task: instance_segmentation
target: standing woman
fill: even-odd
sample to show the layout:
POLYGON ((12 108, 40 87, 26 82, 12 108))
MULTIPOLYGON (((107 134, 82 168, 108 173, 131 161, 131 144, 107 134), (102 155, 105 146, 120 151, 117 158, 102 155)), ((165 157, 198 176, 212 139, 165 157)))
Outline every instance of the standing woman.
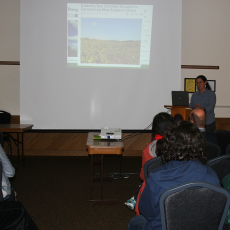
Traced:
POLYGON ((195 108, 202 109, 205 111, 206 115, 206 127, 205 125, 206 132, 210 132, 209 133, 214 131, 216 127, 215 116, 214 110, 216 102, 216 96, 214 92, 212 91, 210 86, 208 82, 207 83, 207 79, 204 75, 200 75, 196 78, 196 82, 198 90, 198 91, 193 94, 191 99, 190 106, 191 107, 195 108))

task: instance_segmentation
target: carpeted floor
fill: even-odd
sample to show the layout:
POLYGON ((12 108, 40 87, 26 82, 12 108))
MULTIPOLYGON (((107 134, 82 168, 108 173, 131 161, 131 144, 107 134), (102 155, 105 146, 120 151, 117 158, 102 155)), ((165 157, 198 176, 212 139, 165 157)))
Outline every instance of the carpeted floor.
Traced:
MULTIPOLYGON (((104 157, 104 175, 114 172, 120 172, 120 164, 121 166, 121 172, 130 174, 128 179, 117 179, 111 182, 104 182, 104 199, 118 199, 118 205, 89 205, 90 191, 90 157, 38 157, 26 156, 25 165, 21 163, 18 168, 14 182, 14 188, 18 195, 18 199, 24 206, 40 230, 76 230, 80 229, 91 230, 120 230, 127 229, 129 220, 134 216, 134 212, 128 209, 123 203, 132 196, 133 196, 140 182, 139 175, 141 164, 141 157, 132 157, 110 156, 104 157)), ((94 199, 100 199, 100 182, 94 182, 94 199)), ((99 171, 99 166, 96 166, 95 172, 99 171)))

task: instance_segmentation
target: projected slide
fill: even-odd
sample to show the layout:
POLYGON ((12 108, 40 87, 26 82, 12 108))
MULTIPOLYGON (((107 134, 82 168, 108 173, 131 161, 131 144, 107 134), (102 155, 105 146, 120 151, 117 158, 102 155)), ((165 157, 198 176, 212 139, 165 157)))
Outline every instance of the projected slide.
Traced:
POLYGON ((149 5, 123 5, 101 4, 87 4, 67 3, 67 63, 69 67, 105 67, 128 68, 148 68, 150 63, 151 32, 152 24, 152 16, 153 6, 149 5))

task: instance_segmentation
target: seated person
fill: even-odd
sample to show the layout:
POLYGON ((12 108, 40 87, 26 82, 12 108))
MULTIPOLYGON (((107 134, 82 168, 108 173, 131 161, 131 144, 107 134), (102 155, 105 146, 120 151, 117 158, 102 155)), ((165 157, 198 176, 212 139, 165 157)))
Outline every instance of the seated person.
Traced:
POLYGON ((15 170, 5 153, 5 152, 0 144, 0 163, 1 161, 3 171, 2 172, 2 191, 3 199, 9 201, 14 201, 15 199, 15 193, 13 192, 12 191, 10 182, 8 178, 10 178, 14 176, 15 174, 15 170))
POLYGON ((200 130, 204 136, 206 141, 208 141, 215 144, 218 144, 218 141, 216 135, 214 133, 210 133, 206 132, 205 128, 206 120, 206 116, 204 110, 200 109, 195 109, 191 112, 190 117, 190 122, 195 124, 200 130))
POLYGON ((187 182, 198 181, 208 182, 215 185, 219 186, 220 184, 219 180, 215 172, 210 168, 205 165, 207 161, 205 147, 205 141, 203 136, 199 129, 194 124, 186 122, 182 122, 181 124, 176 124, 170 129, 166 131, 160 147, 161 148, 156 150, 161 154, 162 160, 164 164, 150 173, 146 183, 146 185, 139 202, 139 210, 141 215, 136 216, 131 219, 128 226, 129 230, 143 229, 146 230, 162 230, 161 223, 159 201, 160 196, 165 190, 187 182))
POLYGON ((124 204, 133 211, 135 207, 135 211, 138 216, 139 214, 138 203, 145 186, 144 170, 144 166, 147 161, 157 156, 156 151, 156 147, 158 140, 162 139, 166 130, 173 125, 174 121, 173 117, 169 114, 165 112, 162 112, 158 114, 153 118, 152 127, 152 139, 151 143, 148 143, 144 149, 142 155, 142 166, 140 174, 140 177, 143 182, 139 187, 138 191, 137 189, 137 194, 126 202, 124 204))

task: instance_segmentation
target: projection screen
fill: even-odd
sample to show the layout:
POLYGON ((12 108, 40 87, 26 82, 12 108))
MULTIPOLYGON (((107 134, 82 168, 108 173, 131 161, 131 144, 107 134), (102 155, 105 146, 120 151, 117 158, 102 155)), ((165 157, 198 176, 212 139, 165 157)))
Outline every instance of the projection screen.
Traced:
POLYGON ((20 31, 20 122, 26 124, 34 124, 34 129, 99 129, 103 127, 114 127, 124 129, 142 130, 150 124, 154 115, 165 110, 164 105, 171 105, 171 90, 180 90, 181 80, 181 40, 182 0, 165 0, 123 1, 119 3, 115 1, 65 1, 43 0, 37 1, 21 0, 20 31))

